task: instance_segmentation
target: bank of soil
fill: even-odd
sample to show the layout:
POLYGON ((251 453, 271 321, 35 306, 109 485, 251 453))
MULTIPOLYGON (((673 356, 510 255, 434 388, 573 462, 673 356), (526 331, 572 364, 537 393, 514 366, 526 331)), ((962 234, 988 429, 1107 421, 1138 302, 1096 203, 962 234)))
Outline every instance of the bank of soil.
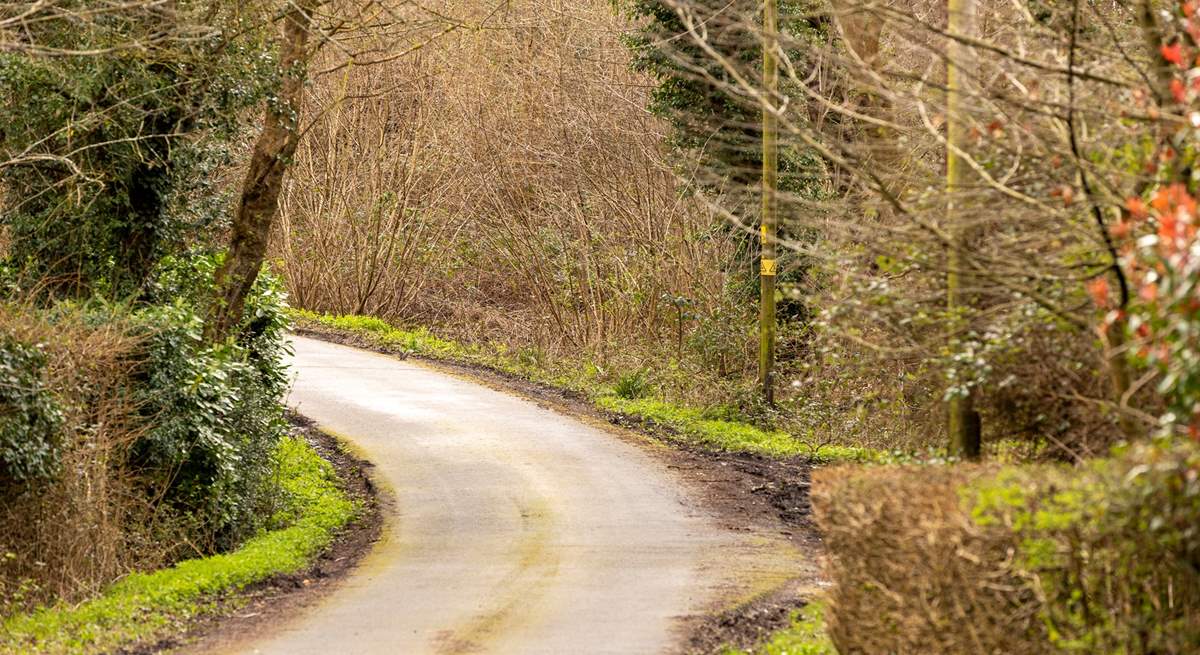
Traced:
POLYGON ((193 654, 221 651, 223 645, 237 643, 271 625, 277 624, 319 600, 349 574, 379 538, 383 523, 383 506, 387 501, 371 479, 372 464, 349 453, 336 438, 318 429, 311 420, 289 411, 293 433, 304 437, 319 455, 331 463, 337 473, 340 489, 361 506, 359 515, 338 533, 334 540, 307 569, 296 573, 276 576, 248 587, 234 595, 219 601, 216 608, 188 627, 182 634, 155 644, 120 652, 134 655, 165 652, 193 654))
MULTIPOLYGON (((485 366, 424 358, 373 341, 361 335, 307 323, 294 330, 296 334, 417 361, 529 399, 542 406, 586 420, 606 423, 672 446, 651 450, 670 469, 678 471, 691 492, 725 529, 744 532, 780 534, 802 551, 818 559, 824 549, 812 519, 809 497, 811 462, 804 458, 773 459, 754 454, 711 451, 694 446, 669 427, 650 420, 598 408, 582 394, 546 385, 485 366)), ((719 652, 726 646, 746 648, 764 640, 770 634, 789 625, 791 612, 802 607, 814 588, 821 585, 817 570, 798 571, 795 579, 732 607, 714 608, 711 614, 687 618, 680 652, 699 655, 719 652)))

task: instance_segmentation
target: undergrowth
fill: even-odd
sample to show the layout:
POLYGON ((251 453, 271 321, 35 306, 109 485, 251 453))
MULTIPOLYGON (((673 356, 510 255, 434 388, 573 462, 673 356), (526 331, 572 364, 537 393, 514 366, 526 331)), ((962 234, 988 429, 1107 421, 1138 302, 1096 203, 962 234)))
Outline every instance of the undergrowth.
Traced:
POLYGON ((701 447, 725 451, 752 453, 776 458, 805 457, 820 461, 874 462, 888 457, 886 453, 862 447, 821 444, 812 439, 782 431, 756 426, 731 408, 706 409, 684 406, 656 397, 643 372, 637 371, 617 376, 615 384, 609 386, 586 370, 552 370, 534 360, 511 353, 502 347, 467 346, 437 337, 425 328, 407 330, 393 326, 379 318, 360 316, 337 316, 292 309, 293 319, 363 336, 380 345, 397 347, 411 354, 436 360, 470 363, 521 376, 536 382, 583 393, 599 408, 668 427, 689 442, 701 447))
POLYGON ((178 629, 181 622, 211 608, 214 595, 238 589, 276 575, 301 571, 319 551, 329 544, 335 532, 351 520, 357 510, 354 502, 337 489, 334 469, 299 437, 286 437, 279 443, 274 456, 276 474, 289 502, 270 519, 275 528, 253 538, 235 552, 181 562, 174 567, 152 572, 132 574, 110 587, 101 597, 76 605, 61 603, 4 619, 0 653, 7 655, 43 653, 72 654, 102 653, 136 643, 150 643, 178 629))
POLYGON ((0 525, 0 617, 59 600, 74 602, 93 597, 130 571, 159 569, 185 559, 232 551, 267 526, 265 520, 279 505, 271 457, 287 428, 281 403, 289 385, 282 290, 273 276, 262 274, 246 299, 247 315, 234 339, 214 344, 203 339, 204 313, 217 258, 198 254, 163 259, 139 302, 100 297, 66 298, 51 302, 30 298, 0 301, 0 525))

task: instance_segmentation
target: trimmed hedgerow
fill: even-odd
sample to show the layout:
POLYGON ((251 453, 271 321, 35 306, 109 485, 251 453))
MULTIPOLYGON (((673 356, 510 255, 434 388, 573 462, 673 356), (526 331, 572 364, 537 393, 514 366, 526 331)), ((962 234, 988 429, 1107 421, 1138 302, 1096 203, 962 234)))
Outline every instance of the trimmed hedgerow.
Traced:
POLYGON ((1078 472, 1050 471, 1011 467, 962 490, 974 524, 989 533, 1010 535, 1015 547, 1011 566, 1038 598, 1038 617, 1055 649, 1085 653, 1191 653, 1200 648, 1200 450, 1193 442, 1167 445, 1140 445, 1078 472))
POLYGON ((1081 469, 1061 467, 881 467, 868 470, 834 469, 814 473, 814 507, 831 554, 830 633, 840 652, 968 652, 1178 654, 1197 652, 1200 640, 1200 448, 1192 442, 1134 447, 1081 469))
POLYGON ((13 611, 55 597, 73 601, 89 596, 121 574, 233 549, 260 531, 280 503, 270 458, 286 429, 281 401, 287 386, 284 296, 273 276, 262 275, 248 303, 245 320, 231 339, 213 345, 202 338, 203 317, 216 258, 200 256, 164 260, 141 302, 115 302, 97 297, 49 304, 0 304, 0 325, 8 335, 0 345, 0 610, 13 611))

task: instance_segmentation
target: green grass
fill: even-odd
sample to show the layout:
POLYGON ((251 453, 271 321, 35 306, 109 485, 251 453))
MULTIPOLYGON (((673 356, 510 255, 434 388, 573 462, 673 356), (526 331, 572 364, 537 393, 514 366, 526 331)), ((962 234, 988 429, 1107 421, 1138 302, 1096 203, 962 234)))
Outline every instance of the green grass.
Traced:
POLYGON ((281 442, 275 455, 281 484, 291 503, 274 517, 288 526, 264 533, 234 552, 181 562, 172 568, 130 575, 109 588, 102 596, 78 605, 59 604, 3 619, 0 653, 11 654, 23 653, 89 654, 108 652, 129 644, 151 642, 179 630, 187 619, 211 607, 214 597, 276 575, 300 571, 332 540, 334 533, 352 519, 358 509, 337 487, 334 469, 300 438, 286 438, 281 442))
POLYGON ((713 418, 700 409, 680 406, 649 396, 650 388, 643 372, 635 372, 619 377, 615 387, 610 389, 585 375, 555 375, 527 358, 518 357, 499 346, 488 349, 476 346, 469 347, 437 337, 424 328, 404 330, 375 317, 324 315, 293 308, 292 314, 295 319, 367 337, 382 345, 398 346, 413 354, 433 359, 479 364, 553 386, 583 392, 601 409, 624 414, 667 426, 698 446, 725 451, 754 453, 776 458, 804 456, 823 462, 876 462, 885 458, 885 454, 867 448, 814 444, 782 431, 767 431, 745 422, 713 418))
POLYGON ((382 344, 395 346, 418 355, 440 359, 459 359, 472 358, 475 353, 457 343, 438 338, 424 328, 413 330, 403 330, 375 317, 348 315, 334 316, 293 309, 291 313, 294 318, 310 321, 341 330, 369 335, 382 344))
POLYGON ((813 602, 793 614, 790 626, 772 635, 768 641, 748 651, 728 649, 721 655, 837 655, 837 651, 825 632, 824 625, 824 605, 820 602, 813 602))
POLYGON ((752 453, 779 458, 801 455, 825 462, 841 461, 868 462, 877 459, 877 453, 865 448, 812 444, 783 431, 768 431, 746 423, 707 417, 702 410, 683 407, 651 398, 627 399, 612 395, 602 395, 595 398, 596 404, 606 410, 646 419, 670 427, 686 438, 700 445, 721 450, 752 453))

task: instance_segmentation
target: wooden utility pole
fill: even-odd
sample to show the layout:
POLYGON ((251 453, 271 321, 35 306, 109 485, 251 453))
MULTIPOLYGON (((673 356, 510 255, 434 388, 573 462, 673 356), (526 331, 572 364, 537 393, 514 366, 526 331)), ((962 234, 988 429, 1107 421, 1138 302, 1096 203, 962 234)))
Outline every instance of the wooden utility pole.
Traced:
POLYGON ((763 26, 762 47, 764 100, 762 104, 762 195, 760 258, 760 351, 759 374, 765 400, 769 404, 774 403, 774 371, 776 328, 776 305, 775 298, 777 265, 776 260, 778 152, 777 135, 777 119, 772 107, 778 96, 779 73, 776 56, 777 38, 777 0, 763 0, 763 26))
MULTIPOLYGON (((968 140, 968 129, 964 115, 965 105, 963 99, 970 84, 970 63, 973 53, 971 48, 955 37, 973 37, 976 31, 976 15, 975 0, 948 0, 948 30, 950 40, 947 50, 947 170, 946 175, 947 209, 946 221, 951 239, 947 261, 947 306, 951 314, 968 305, 963 288, 963 271, 967 264, 965 254, 968 229, 956 214, 964 204, 962 198, 968 173, 967 163, 958 153, 964 150, 968 140)), ((969 388, 951 395, 948 405, 949 454, 971 458, 978 457, 980 450, 980 426, 979 415, 974 408, 974 391, 969 388)))

